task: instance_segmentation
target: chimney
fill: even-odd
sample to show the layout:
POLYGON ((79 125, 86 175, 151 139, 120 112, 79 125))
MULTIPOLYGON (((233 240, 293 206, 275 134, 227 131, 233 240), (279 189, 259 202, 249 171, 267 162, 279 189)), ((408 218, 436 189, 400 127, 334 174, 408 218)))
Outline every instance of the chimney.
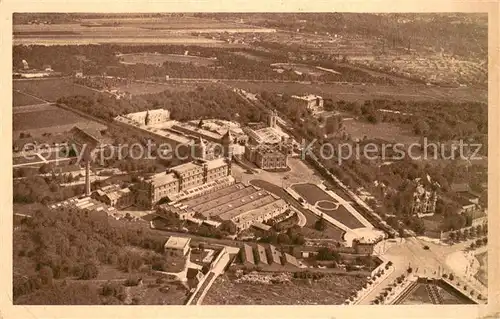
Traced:
POLYGON ((90 196, 91 194, 90 173, 90 161, 86 161, 85 168, 85 194, 86 196, 90 196))

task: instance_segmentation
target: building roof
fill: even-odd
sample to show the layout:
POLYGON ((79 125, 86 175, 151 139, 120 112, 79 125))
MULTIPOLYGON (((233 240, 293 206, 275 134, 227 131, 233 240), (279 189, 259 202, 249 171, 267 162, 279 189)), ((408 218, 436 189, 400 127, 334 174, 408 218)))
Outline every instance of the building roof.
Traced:
POLYGON ((86 197, 80 198, 75 197, 66 200, 62 202, 56 203, 50 206, 50 208, 54 209, 66 207, 73 208, 81 210, 94 211, 104 211, 108 213, 112 213, 116 211, 115 207, 110 207, 105 204, 98 201, 90 197, 86 197))
POLYGON ((196 135, 196 136, 200 135, 205 137, 205 138, 213 140, 219 140, 221 139, 221 135, 217 133, 201 128, 192 125, 188 123, 179 123, 174 125, 173 124, 172 128, 175 129, 188 132, 188 134, 196 135))
POLYGON ((239 223, 242 223, 251 222, 256 219, 260 216, 265 214, 270 211, 276 209, 281 209, 289 206, 288 205, 283 199, 277 199, 273 197, 274 199, 273 201, 262 206, 257 208, 257 209, 249 211, 239 216, 239 223))
POLYGON ((131 113, 122 116, 129 118, 133 120, 137 120, 137 118, 144 116, 146 116, 146 114, 149 114, 149 116, 155 116, 164 114, 165 115, 169 116, 169 111, 164 109, 155 109, 151 110, 148 110, 139 112, 131 113))
POLYGON ((218 198, 231 193, 245 188, 244 184, 239 183, 217 190, 218 191, 208 193, 201 196, 185 200, 182 202, 188 206, 194 207, 198 205, 218 198))
POLYGON ((210 170, 226 166, 228 165, 227 160, 224 158, 218 158, 207 162, 207 169, 210 170))
POLYGON ((179 237, 171 236, 166 242, 164 245, 165 248, 172 249, 176 249, 180 250, 185 248, 190 243, 191 239, 192 238, 183 237, 179 237))
POLYGON ((101 144, 105 144, 105 139, 101 135, 100 131, 93 129, 87 128, 83 128, 78 126, 74 126, 71 130, 72 137, 73 141, 78 144, 83 145, 83 144, 88 145, 92 148, 94 148, 101 145, 101 144))
POLYGON ((208 202, 203 202, 196 206, 190 206, 195 210, 201 213, 206 216, 216 216, 235 208, 240 206, 253 200, 268 195, 263 191, 261 191, 251 186, 240 189, 226 194, 222 193, 219 193, 219 196, 213 196, 208 202))
POLYGON ((289 264, 294 266, 299 267, 300 265, 295 257, 289 254, 285 253, 283 253, 282 260, 283 258, 283 263, 284 265, 289 264))
POLYGON ((450 185, 450 190, 454 192, 465 192, 469 191, 469 185, 466 183, 454 183, 450 185))
POLYGON ((232 142, 233 140, 233 139, 230 129, 227 129, 226 133, 222 136, 221 140, 224 141, 232 142))
POLYGON ((262 230, 267 231, 271 229, 271 226, 264 224, 260 222, 254 222, 252 225, 252 226, 262 230))
POLYGON ((242 254, 243 260, 244 262, 248 262, 252 264, 256 264, 255 263, 253 252, 253 248, 250 246, 246 244, 243 245, 242 254))
POLYGON ((202 166, 196 162, 188 162, 174 167, 170 170, 172 171, 182 175, 192 170, 202 168, 202 166))
POLYGON ((254 200, 250 198, 251 199, 245 200, 247 199, 242 199, 236 200, 227 205, 223 206, 222 210, 223 209, 230 209, 221 214, 219 213, 218 215, 221 219, 226 220, 231 220, 249 212, 257 209, 263 206, 273 202, 276 200, 274 196, 264 191, 261 191, 256 194, 258 195, 262 194, 261 197, 254 200), (238 206, 234 208, 233 203, 238 206))
POLYGON ((149 181, 155 186, 165 185, 178 180, 177 176, 173 173, 169 172, 161 172, 163 173, 159 173, 152 176, 147 179, 149 181))
POLYGON ((268 255, 268 260, 273 263, 281 264, 281 252, 279 252, 275 246, 271 245, 269 245, 268 250, 269 254, 268 255))
POLYGON ((259 260, 258 261, 259 263, 268 264, 266 253, 266 252, 265 248, 261 245, 258 245, 256 246, 259 260))

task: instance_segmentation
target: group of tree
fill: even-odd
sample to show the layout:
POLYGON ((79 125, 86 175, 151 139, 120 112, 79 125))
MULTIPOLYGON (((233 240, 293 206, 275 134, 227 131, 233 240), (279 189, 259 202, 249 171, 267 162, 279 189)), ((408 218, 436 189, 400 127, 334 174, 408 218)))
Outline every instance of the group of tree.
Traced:
POLYGON ((14 298, 31 293, 38 289, 50 288, 51 283, 58 282, 66 278, 85 280, 96 278, 99 272, 100 265, 107 264, 126 272, 142 271, 142 269, 151 269, 153 265, 165 259, 162 255, 165 237, 139 225, 127 224, 127 227, 108 223, 108 216, 104 213, 97 213, 87 214, 83 212, 69 209, 51 210, 41 206, 30 218, 25 218, 14 233, 14 242, 13 251, 15 272, 14 277, 14 298), (142 253, 126 247, 133 246, 143 249, 142 253))
POLYGON ((98 97, 77 95, 75 96, 66 96, 58 99, 58 103, 64 104, 83 112, 103 119, 110 120, 119 115, 153 109, 163 108, 169 110, 172 119, 183 121, 205 118, 218 118, 228 120, 236 120, 243 123, 254 122, 260 120, 261 114, 259 109, 252 107, 236 93, 231 90, 215 85, 207 85, 191 91, 171 91, 167 90, 159 93, 141 95, 132 97, 132 99, 116 99, 103 93, 98 95, 98 97))
POLYGON ((460 241, 474 238, 484 236, 488 234, 488 229, 486 224, 482 225, 479 225, 473 226, 469 228, 456 230, 449 233, 449 239, 452 241, 460 241))
POLYGON ((305 243, 305 239, 301 231, 301 228, 297 226, 285 230, 287 231, 285 232, 278 233, 273 230, 268 231, 265 236, 261 237, 260 241, 263 242, 272 244, 295 245, 302 245, 305 243))

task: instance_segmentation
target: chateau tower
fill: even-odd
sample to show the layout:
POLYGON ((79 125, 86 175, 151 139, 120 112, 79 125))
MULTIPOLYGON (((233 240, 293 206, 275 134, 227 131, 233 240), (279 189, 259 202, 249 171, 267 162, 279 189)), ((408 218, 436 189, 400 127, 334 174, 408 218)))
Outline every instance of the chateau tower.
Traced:
POLYGON ((229 127, 226 133, 225 133, 221 139, 221 144, 223 148, 224 156, 230 158, 232 157, 232 150, 233 138, 230 132, 229 127))

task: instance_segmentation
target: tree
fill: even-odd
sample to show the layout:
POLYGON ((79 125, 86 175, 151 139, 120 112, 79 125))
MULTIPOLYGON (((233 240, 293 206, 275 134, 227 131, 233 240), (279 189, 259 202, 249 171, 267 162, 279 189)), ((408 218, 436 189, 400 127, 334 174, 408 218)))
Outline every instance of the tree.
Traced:
POLYGON ((39 272, 40 277, 42 281, 42 284, 47 285, 52 285, 53 281, 53 272, 51 267, 49 266, 42 266, 39 272))
POLYGON ((235 223, 230 220, 226 220, 224 221, 223 221, 219 227, 220 227, 220 231, 228 232, 230 234, 236 234, 237 230, 237 225, 236 227, 235 223))
POLYGON ((422 120, 417 121, 414 126, 414 130, 415 134, 420 135, 424 135, 428 134, 430 130, 430 126, 429 125, 425 120, 421 119, 422 120))
POLYGON ((80 278, 82 280, 87 280, 96 278, 98 274, 98 270, 97 266, 93 263, 88 263, 83 266, 83 270, 81 275, 80 278))
POLYGON ((283 244, 290 244, 291 242, 290 238, 287 234, 283 233, 282 233, 278 235, 277 239, 278 243, 283 244))
POLYGON ((51 166, 48 164, 45 163, 41 165, 39 169, 39 173, 42 174, 46 174, 50 172, 51 170, 51 166))
POLYGON ((325 220, 324 219, 323 215, 321 215, 321 217, 316 221, 314 226, 316 230, 323 231, 326 229, 327 225, 325 220))
POLYGON ((454 242, 457 238, 456 233, 454 232, 450 232, 449 237, 450 240, 454 242))

